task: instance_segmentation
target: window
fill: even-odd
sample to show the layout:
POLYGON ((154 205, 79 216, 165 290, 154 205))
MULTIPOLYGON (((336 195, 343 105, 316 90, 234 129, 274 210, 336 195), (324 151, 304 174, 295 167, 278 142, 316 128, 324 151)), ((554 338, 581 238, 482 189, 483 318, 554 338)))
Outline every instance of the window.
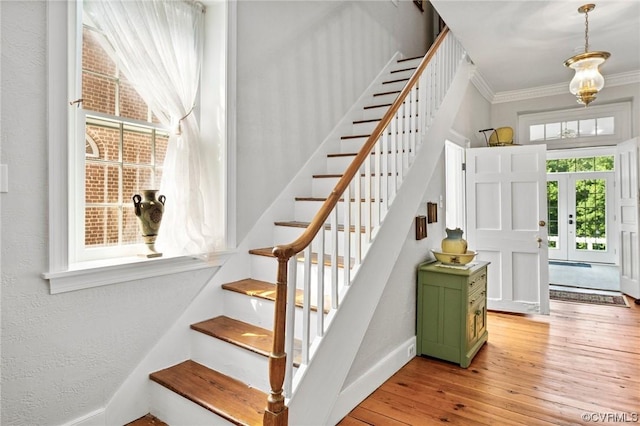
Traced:
POLYGON ((78 102, 77 121, 78 132, 85 131, 85 155, 84 170, 76 169, 84 183, 77 191, 84 191, 84 207, 74 212, 78 216, 75 222, 76 260, 101 259, 135 254, 143 243, 131 200, 133 195, 145 189, 158 189, 161 180, 162 166, 168 145, 168 131, 161 126, 148 107, 122 73, 119 66, 104 49, 111 47, 100 31, 83 21, 80 63, 82 89, 81 96, 82 102, 78 102))
POLYGON ((630 123, 630 103, 623 103, 585 108, 526 114, 520 115, 518 119, 518 139, 521 144, 537 144, 544 143, 551 149, 557 149, 604 145, 611 145, 629 139, 631 134, 630 123))
MULTIPOLYGON (((152 261, 136 256, 115 257, 108 260, 109 252, 135 245, 139 239, 129 211, 129 193, 145 185, 157 185, 162 173, 168 134, 148 110, 120 72, 117 64, 91 62, 88 54, 82 57, 82 41, 102 46, 94 27, 82 25, 81 1, 70 0, 50 3, 47 8, 48 69, 49 219, 49 268, 42 276, 50 282, 51 294, 220 265, 229 256, 222 250, 208 264, 192 256, 161 257, 152 261), (79 90, 82 79, 85 85, 98 84, 109 89, 101 100, 88 94, 83 102, 73 102, 86 95, 79 90), (72 68, 69 64, 80 63, 83 58, 86 65, 84 73, 78 70, 71 79, 72 68), (79 250, 100 255, 80 257, 79 250), (93 222, 85 227, 85 220, 93 222)), ((221 118, 201 123, 201 133, 219 155, 210 163, 216 175, 213 180, 221 183, 215 188, 216 199, 211 201, 219 209, 216 219, 231 246, 235 244, 233 232, 234 205, 226 202, 235 199, 232 185, 227 189, 224 182, 234 181, 235 170, 227 167, 227 159, 235 153, 234 134, 226 131, 235 114, 233 107, 234 85, 235 63, 229 60, 229 52, 235 49, 235 26, 236 6, 234 2, 207 2, 204 27, 216 29, 206 33, 202 67, 208 83, 200 93, 201 109, 193 113, 221 118)))
POLYGON ((584 137, 587 138, 597 136, 614 135, 615 121, 615 117, 602 117, 572 121, 548 123, 544 124, 530 125, 530 141, 543 141, 559 139, 571 139, 584 137))

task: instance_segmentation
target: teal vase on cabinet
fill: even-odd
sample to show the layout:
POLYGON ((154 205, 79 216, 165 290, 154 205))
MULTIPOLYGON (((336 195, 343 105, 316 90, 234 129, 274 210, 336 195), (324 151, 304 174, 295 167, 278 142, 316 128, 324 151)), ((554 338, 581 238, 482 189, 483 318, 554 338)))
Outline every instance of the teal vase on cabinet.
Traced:
POLYGON ((452 229, 446 228, 447 237, 442 240, 441 245, 442 253, 463 254, 467 253, 467 241, 462 238, 463 233, 462 229, 458 228, 452 229))

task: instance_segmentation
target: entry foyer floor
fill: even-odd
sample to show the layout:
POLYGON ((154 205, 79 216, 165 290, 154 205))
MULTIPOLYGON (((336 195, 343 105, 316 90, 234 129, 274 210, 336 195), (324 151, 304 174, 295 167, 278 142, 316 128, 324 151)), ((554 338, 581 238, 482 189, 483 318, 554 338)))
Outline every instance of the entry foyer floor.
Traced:
POLYGON ((581 289, 585 289, 615 291, 619 292, 620 288, 619 271, 616 265, 592 263, 564 262, 559 262, 551 261, 549 265, 549 278, 550 288, 557 288, 554 286, 563 286, 562 290, 581 289))

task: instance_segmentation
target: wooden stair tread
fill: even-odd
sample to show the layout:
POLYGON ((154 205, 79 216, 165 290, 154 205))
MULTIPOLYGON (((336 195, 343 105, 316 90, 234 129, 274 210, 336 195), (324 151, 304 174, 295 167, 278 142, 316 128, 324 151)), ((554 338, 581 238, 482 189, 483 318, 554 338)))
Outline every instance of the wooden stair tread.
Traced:
POLYGON ((417 65, 416 67, 403 68, 395 70, 390 71, 391 75, 392 74, 400 72, 410 71, 414 71, 417 69, 417 65))
POLYGON ((366 110, 368 109, 383 108, 387 108, 391 106, 393 104, 389 103, 384 103, 386 104, 378 104, 365 106, 362 108, 366 110))
MULTIPOLYGON (((268 357, 272 349, 273 341, 273 332, 269 330, 241 321, 223 315, 191 325, 192 329, 213 337, 246 349, 263 356, 268 357)), ((300 362, 301 344, 300 340, 294 339, 294 364, 297 368, 300 362)))
POLYGON ((382 82, 383 86, 385 84, 389 84, 402 82, 406 82, 410 80, 410 78, 400 78, 402 79, 397 79, 385 81, 382 82))
POLYGON ((368 134, 361 134, 359 135, 353 135, 341 136, 341 140, 345 140, 363 138, 368 138, 372 135, 368 134))
MULTIPOLYGON (((274 223, 277 226, 289 227, 302 228, 307 228, 310 224, 310 222, 294 221, 278 221, 274 223)), ((339 223, 338 228, 338 232, 344 232, 344 225, 340 224, 339 223)), ((324 229, 327 230, 331 230, 331 224, 325 224, 324 229)), ((355 225, 350 225, 350 232, 355 232, 355 225)), ((361 233, 364 233, 367 229, 363 226, 361 226, 361 233)))
POLYGON ((144 416, 131 422, 126 424, 125 426, 168 426, 167 424, 154 416, 150 414, 144 416))
POLYGON ((380 96, 384 96, 389 95, 396 94, 396 95, 401 93, 401 91, 399 90, 395 91, 391 91, 375 93, 373 94, 374 98, 380 96))
POLYGON ((206 409, 238 425, 249 425, 262 424, 264 409, 266 402, 267 394, 257 389, 250 387, 244 383, 204 366, 190 359, 176 365, 150 374, 150 379, 188 399, 206 409))
MULTIPOLYGON (((295 201, 308 201, 321 202, 325 202, 327 198, 325 197, 295 197, 295 201)), ((344 202, 344 198, 340 198, 337 202, 344 202)), ((355 198, 351 197, 350 200, 351 202, 355 202, 355 198)), ((365 202, 365 198, 361 198, 360 202, 365 202)), ((376 200, 372 198, 370 202, 376 202, 376 200)))
MULTIPOLYGON (((354 152, 350 153, 337 153, 327 154, 328 159, 329 158, 344 157, 354 157, 358 155, 358 153, 354 152)), ((377 153, 372 151, 370 154, 373 156, 377 153)), ((388 151, 387 155, 391 155, 393 151, 388 151)), ((406 151, 403 149, 400 151, 398 151, 398 155, 401 151, 403 153, 406 151)), ((410 148, 408 152, 413 152, 410 148)))
MULTIPOLYGON (((268 282, 249 278, 221 285, 223 289, 235 292, 249 296, 255 297, 271 301, 275 301, 275 295, 276 293, 275 284, 268 282)), ((304 293, 302 289, 296 289, 296 299, 295 303, 297 307, 303 307, 304 293)), ((330 304, 329 300, 325 300, 325 307, 324 312, 328 314, 330 304)), ((309 308, 313 311, 317 311, 317 306, 313 305, 309 308)))
MULTIPOLYGON (((253 249, 249 250, 250 255, 251 254, 275 258, 275 255, 273 253, 273 247, 268 247, 264 248, 253 249)), ((331 266, 331 255, 324 255, 324 266, 331 266)), ((338 256, 338 267, 343 269, 344 265, 344 260, 343 256, 338 256)), ((312 253, 311 261, 314 265, 318 263, 318 258, 317 253, 312 253)), ((297 261, 304 261, 304 256, 300 256, 297 261)), ((354 259, 351 259, 351 265, 355 264, 354 259)))
POLYGON ((395 62, 400 63, 404 62, 418 59, 422 59, 424 57, 420 56, 414 56, 416 57, 412 57, 401 59, 399 59, 395 62))
POLYGON ((360 120, 356 120, 351 123, 355 124, 361 124, 374 122, 378 122, 382 120, 382 118, 376 118, 374 119, 368 119, 360 120))

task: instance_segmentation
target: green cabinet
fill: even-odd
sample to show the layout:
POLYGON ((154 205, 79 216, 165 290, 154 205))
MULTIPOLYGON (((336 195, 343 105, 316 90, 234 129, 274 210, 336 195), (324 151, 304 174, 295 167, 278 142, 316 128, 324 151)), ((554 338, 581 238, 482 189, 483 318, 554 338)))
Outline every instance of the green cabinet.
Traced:
POLYGON ((430 356, 457 363, 466 369, 475 355, 487 340, 488 336, 486 321, 487 317, 486 307, 487 287, 487 262, 476 261, 470 268, 449 267, 438 262, 422 263, 418 268, 417 325, 417 354, 430 356))

